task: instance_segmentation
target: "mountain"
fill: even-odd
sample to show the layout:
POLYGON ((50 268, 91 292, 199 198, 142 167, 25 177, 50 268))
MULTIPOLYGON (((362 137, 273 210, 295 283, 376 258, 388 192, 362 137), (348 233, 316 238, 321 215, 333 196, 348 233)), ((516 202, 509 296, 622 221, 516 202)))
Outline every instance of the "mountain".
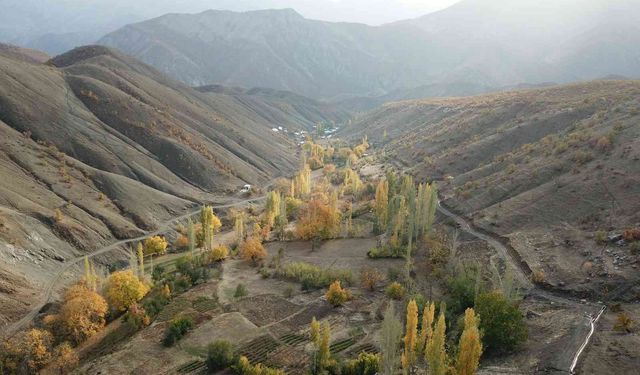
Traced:
MULTIPOLYGON (((152 68, 119 52, 100 46, 81 47, 42 63, 42 55, 2 45, 0 52, 0 271, 0 326, 21 316, 37 299, 62 263, 122 239, 130 238, 160 227, 163 222, 194 209, 202 202, 216 202, 246 183, 261 186, 274 177, 290 173, 298 164, 295 140, 283 133, 270 130, 283 124, 295 129, 310 129, 316 122, 344 122, 346 114, 297 95, 266 90, 240 91, 236 94, 201 92, 170 79, 152 68)), ((63 281, 72 279, 75 268, 64 274, 63 281)), ((124 251, 108 257, 110 261, 123 257, 124 251)))
POLYGON ((400 90, 419 90, 426 87, 425 93, 472 94, 507 86, 594 79, 613 74, 640 77, 640 60, 636 47, 640 34, 634 20, 640 18, 640 0, 623 0, 614 4, 606 0, 510 1, 508 8, 499 0, 464 0, 448 8, 419 18, 374 27, 361 24, 324 22, 307 19, 291 9, 254 11, 241 13, 212 10, 197 14, 171 14, 124 27, 103 37, 98 43, 117 48, 190 85, 219 84, 248 87, 258 86, 291 91, 315 98, 329 98, 363 96, 383 96, 400 90))
POLYGON ((45 51, 51 54, 59 54, 75 47, 93 43, 105 34, 131 23, 138 22, 165 14, 178 12, 185 13, 201 12, 210 9, 240 11, 293 8, 308 18, 332 21, 347 21, 379 24, 418 16, 442 7, 443 5, 423 4, 417 7, 402 0, 345 0, 341 1, 321 0, 172 0, 63 0, 3 0, 0 16, 0 42, 9 43, 45 51), (358 13, 352 10, 359 9, 358 13))

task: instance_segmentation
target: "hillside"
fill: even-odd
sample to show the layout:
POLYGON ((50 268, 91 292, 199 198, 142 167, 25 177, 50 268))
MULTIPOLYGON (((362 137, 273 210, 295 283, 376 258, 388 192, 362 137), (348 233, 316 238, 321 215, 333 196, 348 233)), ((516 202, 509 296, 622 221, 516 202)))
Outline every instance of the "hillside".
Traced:
POLYGON ((534 2, 519 0, 510 2, 508 7, 495 0, 464 0, 446 9, 418 18, 375 27, 360 24, 324 22, 307 19, 290 9, 253 11, 241 13, 212 10, 197 14, 171 14, 126 26, 103 37, 98 43, 117 48, 190 85, 222 84, 232 86, 253 87, 257 86, 291 91, 316 98, 390 95, 396 98, 414 98, 418 95, 440 96, 477 94, 515 85, 595 79, 614 74, 635 78, 640 77, 640 64, 636 50, 640 33, 635 21, 640 15, 639 0, 627 0, 613 3, 603 0, 576 1, 569 0, 534 2))
MULTIPOLYGON (((118 239, 134 237, 194 208, 201 202, 219 201, 245 183, 261 186, 276 176, 289 173, 298 163, 294 140, 270 129, 282 125, 285 118, 292 128, 305 129, 317 121, 340 121, 345 113, 335 113, 323 107, 313 108, 313 101, 307 101, 303 110, 294 111, 295 103, 287 107, 287 96, 253 95, 250 101, 223 94, 205 94, 176 82, 153 69, 118 52, 102 47, 83 47, 53 58, 46 64, 26 61, 12 53, 0 52, 0 258, 0 325, 23 315, 62 262, 107 245, 118 239)), ((110 257, 123 257, 122 252, 110 257)))
POLYGON ((640 129, 637 125, 640 118, 640 81, 596 81, 588 83, 461 98, 422 100, 390 103, 364 116, 343 131, 343 135, 355 139, 367 135, 372 143, 382 147, 387 159, 423 179, 448 180, 440 184, 445 204, 469 216, 477 226, 506 237, 532 269, 543 269, 552 283, 562 283, 576 289, 592 288, 584 279, 607 283, 637 277, 635 258, 626 247, 611 251, 603 258, 601 248, 593 239, 598 229, 615 233, 639 225, 640 129))

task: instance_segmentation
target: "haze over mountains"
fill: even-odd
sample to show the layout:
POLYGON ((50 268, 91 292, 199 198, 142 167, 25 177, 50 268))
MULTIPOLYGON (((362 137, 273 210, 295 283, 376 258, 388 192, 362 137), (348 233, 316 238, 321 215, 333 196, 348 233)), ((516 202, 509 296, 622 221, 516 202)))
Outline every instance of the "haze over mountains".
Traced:
POLYGON ((385 95, 396 90, 414 89, 414 95, 459 95, 489 91, 508 86, 595 79, 610 75, 640 77, 640 53, 636 47, 640 41, 640 29, 634 20, 640 19, 639 0, 607 1, 603 0, 509 1, 509 5, 497 0, 465 0, 446 9, 420 18, 374 27, 361 24, 331 23, 306 19, 293 10, 270 10, 239 13, 224 11, 208 11, 197 14, 171 14, 125 27, 102 38, 99 43, 117 48, 190 85, 219 84, 248 87, 262 86, 291 91, 318 98, 385 95))

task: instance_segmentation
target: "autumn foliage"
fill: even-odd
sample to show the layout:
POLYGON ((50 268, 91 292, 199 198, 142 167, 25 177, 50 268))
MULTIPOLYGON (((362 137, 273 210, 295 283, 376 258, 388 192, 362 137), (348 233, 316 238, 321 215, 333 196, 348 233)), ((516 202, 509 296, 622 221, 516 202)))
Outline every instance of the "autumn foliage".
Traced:
POLYGON ((351 299, 351 293, 346 289, 342 288, 341 283, 338 279, 330 285, 328 290, 325 295, 329 303, 333 306, 340 306, 345 302, 351 299))
POLYGON ((266 250, 259 239, 256 237, 251 237, 246 240, 240 245, 240 256, 245 260, 250 261, 255 264, 256 264, 261 260, 265 259, 268 255, 266 250))
POLYGON ((60 336, 74 343, 80 343, 97 333, 105 326, 105 318, 108 308, 107 304, 103 297, 91 290, 85 285, 81 283, 69 288, 65 294, 64 301, 58 315, 46 317, 45 321, 54 328, 54 331, 58 332, 60 336))
POLYGON ((142 299, 149 289, 130 269, 125 271, 119 271, 112 273, 107 281, 106 290, 106 295, 110 306, 114 309, 120 311, 125 311, 133 304, 142 299))
POLYGON ((164 238, 160 236, 154 236, 149 238, 145 239, 144 244, 144 255, 157 254, 165 254, 168 244, 164 238))
POLYGON ((298 238, 305 240, 310 240, 317 237, 325 239, 332 238, 336 236, 340 228, 340 213, 332 199, 323 194, 317 194, 312 197, 308 203, 301 208, 296 226, 296 234, 298 238))

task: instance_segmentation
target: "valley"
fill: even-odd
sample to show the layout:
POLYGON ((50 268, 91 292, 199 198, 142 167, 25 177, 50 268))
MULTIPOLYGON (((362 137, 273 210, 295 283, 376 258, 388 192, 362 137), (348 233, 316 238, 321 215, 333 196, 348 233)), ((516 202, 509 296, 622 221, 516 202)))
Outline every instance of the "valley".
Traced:
POLYGON ((159 2, 151 9, 117 0, 58 3, 10 0, 0 26, 0 374, 378 375, 637 374, 640 363, 640 61, 635 47, 640 40, 640 1, 580 0, 452 0, 440 10, 421 15, 413 2, 301 1, 292 8, 278 9, 290 1, 263 0, 159 2), (309 19, 301 14, 328 14, 333 9, 347 12, 327 19, 398 19, 394 22, 376 25, 309 19), (52 55, 28 47, 41 46, 52 55))

